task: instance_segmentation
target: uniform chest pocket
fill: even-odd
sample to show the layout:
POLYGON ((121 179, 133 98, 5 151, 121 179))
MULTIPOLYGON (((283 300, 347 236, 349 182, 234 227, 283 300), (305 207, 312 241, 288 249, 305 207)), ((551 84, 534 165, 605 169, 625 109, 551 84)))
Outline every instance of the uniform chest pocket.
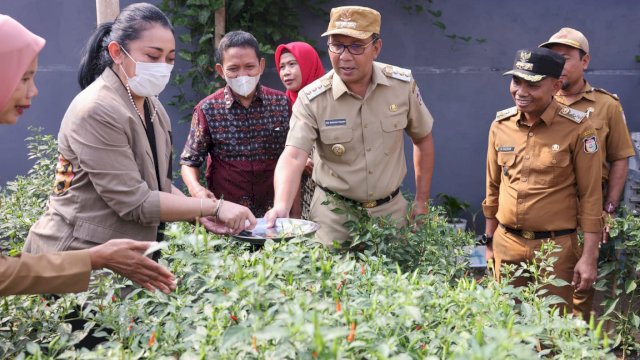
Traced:
POLYGON ((353 131, 350 127, 343 126, 339 127, 328 127, 319 129, 321 142, 328 145, 342 143, 347 143, 352 141, 353 137, 353 131))
POLYGON ((395 152, 404 151, 403 142, 403 131, 406 127, 408 122, 406 113, 402 113, 394 116, 383 118, 381 121, 381 127, 383 131, 382 135, 383 139, 385 155, 389 155, 395 152))
POLYGON ((498 152, 497 155, 497 161, 498 165, 502 168, 502 174, 505 175, 509 175, 509 171, 514 171, 512 170, 514 163, 515 165, 516 154, 513 152, 498 152))
POLYGON ((557 184, 564 179, 570 177, 570 171, 571 157, 569 152, 561 151, 552 151, 546 148, 541 151, 540 156, 537 162, 535 177, 536 178, 535 182, 538 184, 552 186, 557 184))

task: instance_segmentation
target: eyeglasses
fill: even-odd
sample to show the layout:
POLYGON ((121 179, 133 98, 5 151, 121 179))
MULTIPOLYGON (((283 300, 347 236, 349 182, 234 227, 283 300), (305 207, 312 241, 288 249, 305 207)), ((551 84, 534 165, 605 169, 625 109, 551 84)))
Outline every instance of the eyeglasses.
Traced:
POLYGON ((328 43, 328 48, 330 52, 337 54, 341 54, 347 49, 350 54, 355 55, 359 55, 363 54, 366 48, 373 43, 379 39, 375 38, 368 43, 363 45, 361 44, 354 44, 348 45, 337 43, 328 43))

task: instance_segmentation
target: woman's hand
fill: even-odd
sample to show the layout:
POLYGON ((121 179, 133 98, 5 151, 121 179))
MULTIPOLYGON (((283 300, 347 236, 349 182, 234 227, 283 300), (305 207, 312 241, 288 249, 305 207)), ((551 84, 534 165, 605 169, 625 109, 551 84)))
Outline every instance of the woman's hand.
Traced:
POLYGON ((236 234, 245 229, 253 229, 256 224, 256 218, 247 207, 220 199, 220 203, 216 205, 218 207, 217 212, 218 223, 224 223, 229 233, 236 234))

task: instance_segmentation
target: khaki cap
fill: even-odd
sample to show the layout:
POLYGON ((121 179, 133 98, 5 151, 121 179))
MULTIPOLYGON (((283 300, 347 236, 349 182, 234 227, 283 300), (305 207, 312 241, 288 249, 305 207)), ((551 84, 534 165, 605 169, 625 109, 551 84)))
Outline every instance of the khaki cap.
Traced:
POLYGON ((339 34, 361 39, 366 39, 375 33, 380 34, 381 16, 379 12, 370 8, 358 6, 344 6, 338 7, 332 9, 330 15, 330 22, 326 32, 320 36, 325 36, 339 34))
POLYGON ((561 29, 556 33, 546 42, 539 46, 548 48, 555 44, 562 44, 582 50, 586 53, 589 53, 589 46, 587 38, 579 31, 568 27, 566 27, 561 29))

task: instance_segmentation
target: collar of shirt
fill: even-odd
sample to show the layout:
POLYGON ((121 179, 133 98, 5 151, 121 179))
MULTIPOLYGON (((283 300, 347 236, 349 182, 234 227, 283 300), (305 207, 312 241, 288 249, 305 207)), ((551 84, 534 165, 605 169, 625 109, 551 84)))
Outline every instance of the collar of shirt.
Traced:
MULTIPOLYGON (((372 80, 367 90, 365 97, 366 98, 377 85, 384 85, 389 86, 390 82, 386 75, 385 76, 382 70, 382 66, 377 62, 373 62, 372 80)), ((335 101, 337 99, 345 93, 352 94, 342 80, 339 75, 336 74, 333 69, 332 82, 332 94, 335 101)))
MULTIPOLYGON (((541 115, 540 120, 548 126, 552 125, 553 120, 560 110, 561 104, 555 100, 555 97, 549 105, 541 115)), ((518 110, 518 114, 516 118, 516 125, 518 126, 523 125, 528 126, 524 120, 524 113, 518 110)))
MULTIPOLYGON (((235 101, 240 107, 242 105, 236 98, 233 94, 229 85, 227 84, 224 89, 224 98, 225 106, 227 109, 231 107, 235 101)), ((263 94, 262 88, 261 84, 257 84, 256 88, 256 92, 252 101, 251 106, 253 106, 256 101, 262 102, 263 94)))

